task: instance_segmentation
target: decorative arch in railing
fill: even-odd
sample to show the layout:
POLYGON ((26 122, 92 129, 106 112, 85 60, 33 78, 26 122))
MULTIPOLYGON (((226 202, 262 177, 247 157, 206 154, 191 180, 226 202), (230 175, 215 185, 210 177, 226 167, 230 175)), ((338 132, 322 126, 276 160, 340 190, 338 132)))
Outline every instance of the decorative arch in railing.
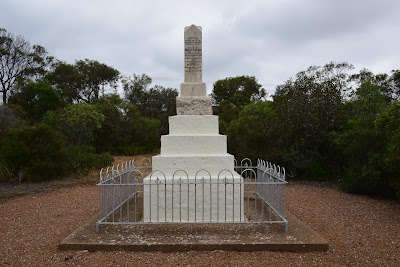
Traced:
MULTIPOLYGON (((184 184, 184 180, 183 180, 181 175, 186 176, 187 192, 187 199, 188 203, 190 198, 189 193, 189 176, 187 172, 183 170, 177 170, 173 173, 172 180, 172 195, 171 199, 172 205, 172 212, 171 210, 172 217, 172 221, 174 221, 174 190, 175 184, 179 184, 179 203, 182 203, 182 184, 184 184), (175 183, 175 180, 176 176, 180 177, 179 178, 175 183)), ((181 223, 182 219, 182 206, 180 206, 179 211, 179 220, 181 223)), ((187 209, 187 218, 189 218, 189 209, 187 209)))

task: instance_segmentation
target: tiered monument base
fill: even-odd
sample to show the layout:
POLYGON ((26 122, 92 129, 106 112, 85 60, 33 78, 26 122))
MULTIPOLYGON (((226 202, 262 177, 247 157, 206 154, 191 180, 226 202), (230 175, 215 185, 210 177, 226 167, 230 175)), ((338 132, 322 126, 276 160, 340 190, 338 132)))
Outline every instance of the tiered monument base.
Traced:
POLYGON ((234 170, 234 157, 226 152, 227 148, 226 136, 218 134, 218 116, 208 115, 177 115, 169 118, 170 134, 161 137, 161 154, 152 158, 153 175, 144 178, 144 222, 210 222, 234 222, 244 221, 243 206, 243 193, 242 178, 234 170))

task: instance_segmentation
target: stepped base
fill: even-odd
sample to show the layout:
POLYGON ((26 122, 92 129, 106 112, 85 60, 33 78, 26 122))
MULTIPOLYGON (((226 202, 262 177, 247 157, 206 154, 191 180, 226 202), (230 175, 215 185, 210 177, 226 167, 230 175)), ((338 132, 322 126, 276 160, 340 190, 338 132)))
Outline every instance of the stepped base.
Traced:
POLYGON ((214 134, 218 135, 219 133, 218 116, 212 115, 181 115, 177 116, 173 116, 169 117, 169 135, 193 135, 210 134, 214 134))
POLYGON ((161 137, 161 155, 178 155, 182 156, 187 155, 206 155, 221 154, 226 153, 227 149, 227 139, 225 135, 212 134, 214 135, 165 135, 161 137))
POLYGON ((152 157, 152 163, 153 171, 161 171, 167 176, 171 176, 178 170, 183 170, 190 176, 194 177, 199 170, 204 169, 208 171, 211 176, 218 176, 219 172, 225 169, 230 170, 234 170, 234 156, 229 154, 223 154, 219 155, 187 155, 183 157, 178 155, 160 155, 152 157))

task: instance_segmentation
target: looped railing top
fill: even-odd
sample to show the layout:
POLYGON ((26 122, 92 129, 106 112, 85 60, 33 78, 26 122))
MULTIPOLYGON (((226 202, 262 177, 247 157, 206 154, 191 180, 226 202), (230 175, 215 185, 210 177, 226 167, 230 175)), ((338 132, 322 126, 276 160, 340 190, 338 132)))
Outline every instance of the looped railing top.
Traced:
POLYGON ((264 160, 258 159, 257 162, 257 168, 264 172, 265 173, 267 173, 272 176, 282 181, 285 181, 286 179, 286 173, 285 168, 278 165, 273 164, 270 162, 264 160))
POLYGON ((247 169, 242 170, 241 174, 240 172, 241 177, 242 177, 248 181, 249 180, 254 179, 257 175, 254 169, 247 168, 247 169))
MULTIPOLYGON (((136 168, 151 168, 151 160, 148 158, 144 158, 139 161, 131 160, 125 162, 121 164, 114 165, 111 167, 104 168, 100 170, 100 183, 105 182, 115 181, 117 177, 123 174, 128 173, 128 178, 131 173, 138 173, 143 179, 143 173, 136 168)), ((282 181, 286 181, 286 172, 285 168, 267 161, 261 159, 257 159, 257 164, 256 168, 282 181)), ((251 159, 245 158, 240 161, 240 166, 237 166, 238 161, 234 159, 235 163, 235 167, 242 177, 246 179, 255 177, 255 172, 253 168, 255 168, 252 163, 251 159), (246 177, 242 176, 245 175, 246 177)), ((202 175, 211 178, 210 174, 206 169, 201 169, 196 173, 195 178, 196 180, 200 175, 200 173, 205 173, 202 175)), ((189 179, 189 175, 183 170, 177 170, 174 174, 175 178, 178 172, 183 172, 187 179, 189 179)), ((223 171, 230 172, 229 175, 233 177, 233 175, 229 170, 223 170, 217 175, 220 176, 223 171)), ((164 175, 163 175, 165 180, 165 173, 164 175)), ((155 171, 151 172, 154 174, 155 171)))
MULTIPOLYGON (((234 179, 234 175, 233 175, 232 171, 231 171, 227 169, 223 169, 225 170, 221 170, 218 174, 218 178, 217 176, 218 182, 219 183, 221 177, 221 173, 222 175, 223 173, 228 173, 229 175, 232 179, 232 180, 234 179)), ((224 175, 222 182, 226 184, 228 180, 228 177, 227 179, 226 174, 224 175)))
POLYGON ((245 158, 241 160, 241 164, 239 164, 243 167, 252 167, 252 162, 249 158, 245 158))
MULTIPOLYGON (((189 181, 189 176, 187 172, 183 170, 176 170, 173 174, 172 179, 172 183, 174 183, 176 176, 180 173, 183 173, 184 177, 185 175, 188 183, 189 181)), ((183 182, 182 178, 182 174, 179 177, 178 181, 177 182, 178 184, 182 184, 183 182)))
POLYGON ((159 170, 156 170, 152 172, 149 176, 149 181, 151 185, 152 181, 154 181, 154 183, 159 184, 163 183, 162 182, 160 179, 160 177, 157 175, 154 174, 161 174, 161 178, 163 177, 164 179, 164 185, 166 182, 166 177, 165 173, 159 170), (154 180, 151 179, 156 179, 154 180))
POLYGON ((122 173, 129 172, 133 170, 135 166, 133 158, 132 160, 125 162, 120 165, 121 164, 114 165, 110 168, 111 167, 107 167, 104 171, 103 167, 100 171, 100 183, 105 182, 112 180, 116 181, 115 180, 116 177, 121 176, 122 173))
POLYGON ((106 171, 103 171, 103 169, 101 169, 100 174, 100 182, 102 183, 106 182, 110 182, 115 183, 116 178, 119 177, 119 178, 121 177, 121 173, 116 169, 112 168, 107 168, 106 171))
MULTIPOLYGON (((197 177, 200 176, 200 173, 203 173, 205 172, 206 174, 209 178, 211 181, 211 175, 209 171, 204 169, 201 169, 197 171, 195 175, 195 182, 197 181, 197 177)), ((205 183, 205 179, 204 174, 203 175, 201 182, 201 183, 205 183)))
POLYGON ((133 179, 137 181, 136 174, 138 174, 140 178, 143 178, 144 174, 143 172, 137 169, 138 168, 151 168, 151 160, 147 158, 144 158, 139 161, 134 162, 136 161, 134 159, 124 162, 123 163, 111 166, 112 167, 102 168, 100 171, 100 183, 103 183, 111 181, 115 181, 117 177, 123 175, 127 174, 128 179, 132 172, 135 178, 133 179))

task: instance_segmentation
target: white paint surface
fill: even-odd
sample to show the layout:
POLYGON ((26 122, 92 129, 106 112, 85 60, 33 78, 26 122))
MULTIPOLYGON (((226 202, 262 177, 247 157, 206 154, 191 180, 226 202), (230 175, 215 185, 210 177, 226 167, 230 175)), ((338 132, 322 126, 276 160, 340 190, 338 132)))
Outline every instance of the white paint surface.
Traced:
POLYGON ((220 177, 204 178, 204 184, 201 183, 201 175, 196 181, 196 187, 194 177, 188 177, 177 175, 174 177, 164 177, 156 172, 153 177, 146 177, 144 187, 144 222, 151 222, 237 222, 245 220, 244 213, 243 185, 239 183, 243 180, 236 172, 233 179, 231 172, 222 173, 220 177), (157 177, 161 183, 156 183, 157 177), (178 180, 181 179, 181 184, 178 180))
POLYGON ((207 170, 213 176, 217 176, 219 172, 226 169, 232 171, 234 170, 234 157, 227 153, 223 155, 196 155, 174 156, 159 155, 152 158, 153 171, 158 170, 163 172, 167 176, 172 176, 176 170, 185 170, 189 176, 195 176, 196 172, 202 169, 207 170))
POLYGON ((219 134, 218 116, 210 115, 182 115, 178 116, 173 116, 169 117, 169 131, 170 135, 177 135, 181 134, 182 135, 215 134, 219 134))
POLYGON ((179 155, 181 156, 186 155, 221 155, 226 154, 227 148, 227 141, 226 136, 222 135, 167 135, 161 137, 161 155, 179 155))

